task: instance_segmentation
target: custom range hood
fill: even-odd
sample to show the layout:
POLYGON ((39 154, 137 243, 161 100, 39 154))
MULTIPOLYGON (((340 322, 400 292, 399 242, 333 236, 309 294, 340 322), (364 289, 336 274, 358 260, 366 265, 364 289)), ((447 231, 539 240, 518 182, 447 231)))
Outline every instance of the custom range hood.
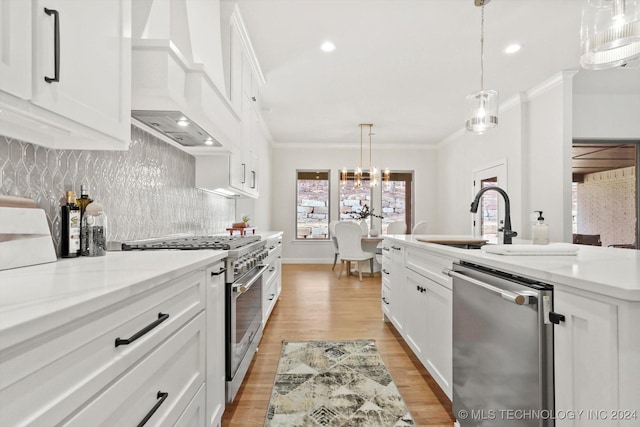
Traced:
POLYGON ((185 147, 201 147, 205 146, 212 147, 222 147, 222 145, 212 136, 183 113, 178 111, 132 110, 131 114, 133 118, 166 136, 177 143, 185 147))

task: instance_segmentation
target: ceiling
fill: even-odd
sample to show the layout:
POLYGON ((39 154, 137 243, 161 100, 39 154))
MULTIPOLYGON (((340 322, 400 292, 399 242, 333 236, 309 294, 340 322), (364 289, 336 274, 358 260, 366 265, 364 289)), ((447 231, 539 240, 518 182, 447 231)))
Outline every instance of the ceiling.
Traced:
MULTIPOLYGON (((464 127, 464 96, 480 89, 480 8, 475 6, 473 0, 236 0, 266 80, 260 90, 262 115, 276 143, 359 144, 359 123, 373 123, 374 144, 435 144, 464 127), (324 40, 332 40, 337 47, 333 53, 322 52, 319 47, 324 40)), ((485 8, 484 88, 497 90, 504 101, 539 84, 562 70, 579 69, 579 31, 582 0, 493 0, 485 8), (514 41, 523 46, 518 53, 509 56, 502 51, 514 41)))
POLYGON ((611 141, 607 144, 603 144, 602 141, 583 141, 579 142, 574 142, 572 146, 572 170, 574 182, 582 182, 584 174, 610 170, 634 166, 636 165, 636 147, 640 142, 629 144, 622 144, 611 141))

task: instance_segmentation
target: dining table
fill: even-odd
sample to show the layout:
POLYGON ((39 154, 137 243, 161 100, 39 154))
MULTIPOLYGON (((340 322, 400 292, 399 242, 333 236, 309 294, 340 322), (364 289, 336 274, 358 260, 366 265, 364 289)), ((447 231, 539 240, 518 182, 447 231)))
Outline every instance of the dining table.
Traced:
MULTIPOLYGON (((361 244, 363 252, 368 252, 376 254, 376 250, 378 245, 384 240, 384 236, 377 236, 363 235, 361 238, 361 244)), ((377 256, 374 256, 373 261, 373 272, 374 274, 381 271, 381 263, 378 261, 377 256)), ((362 262, 362 273, 370 273, 370 262, 362 262)))

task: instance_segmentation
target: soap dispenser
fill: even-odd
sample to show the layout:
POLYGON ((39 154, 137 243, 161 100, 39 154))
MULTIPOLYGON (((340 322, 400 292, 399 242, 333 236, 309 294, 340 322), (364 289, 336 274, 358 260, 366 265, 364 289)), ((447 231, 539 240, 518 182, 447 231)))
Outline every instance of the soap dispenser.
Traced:
POLYGON ((533 226, 533 244, 544 245, 549 244, 549 229, 548 225, 544 223, 543 211, 533 211, 538 213, 538 217, 535 224, 533 226))

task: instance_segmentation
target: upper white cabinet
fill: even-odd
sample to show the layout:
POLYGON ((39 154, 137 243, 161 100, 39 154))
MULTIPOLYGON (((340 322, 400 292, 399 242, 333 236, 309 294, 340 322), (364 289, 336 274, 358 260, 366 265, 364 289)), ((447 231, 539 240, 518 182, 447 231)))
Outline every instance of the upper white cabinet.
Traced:
POLYGON ((26 1, 0 0, 0 62, 0 121, 3 135, 54 148, 77 149, 127 149, 130 138, 131 49, 130 34, 131 0, 116 0, 107 2, 98 0, 40 0, 26 1))

